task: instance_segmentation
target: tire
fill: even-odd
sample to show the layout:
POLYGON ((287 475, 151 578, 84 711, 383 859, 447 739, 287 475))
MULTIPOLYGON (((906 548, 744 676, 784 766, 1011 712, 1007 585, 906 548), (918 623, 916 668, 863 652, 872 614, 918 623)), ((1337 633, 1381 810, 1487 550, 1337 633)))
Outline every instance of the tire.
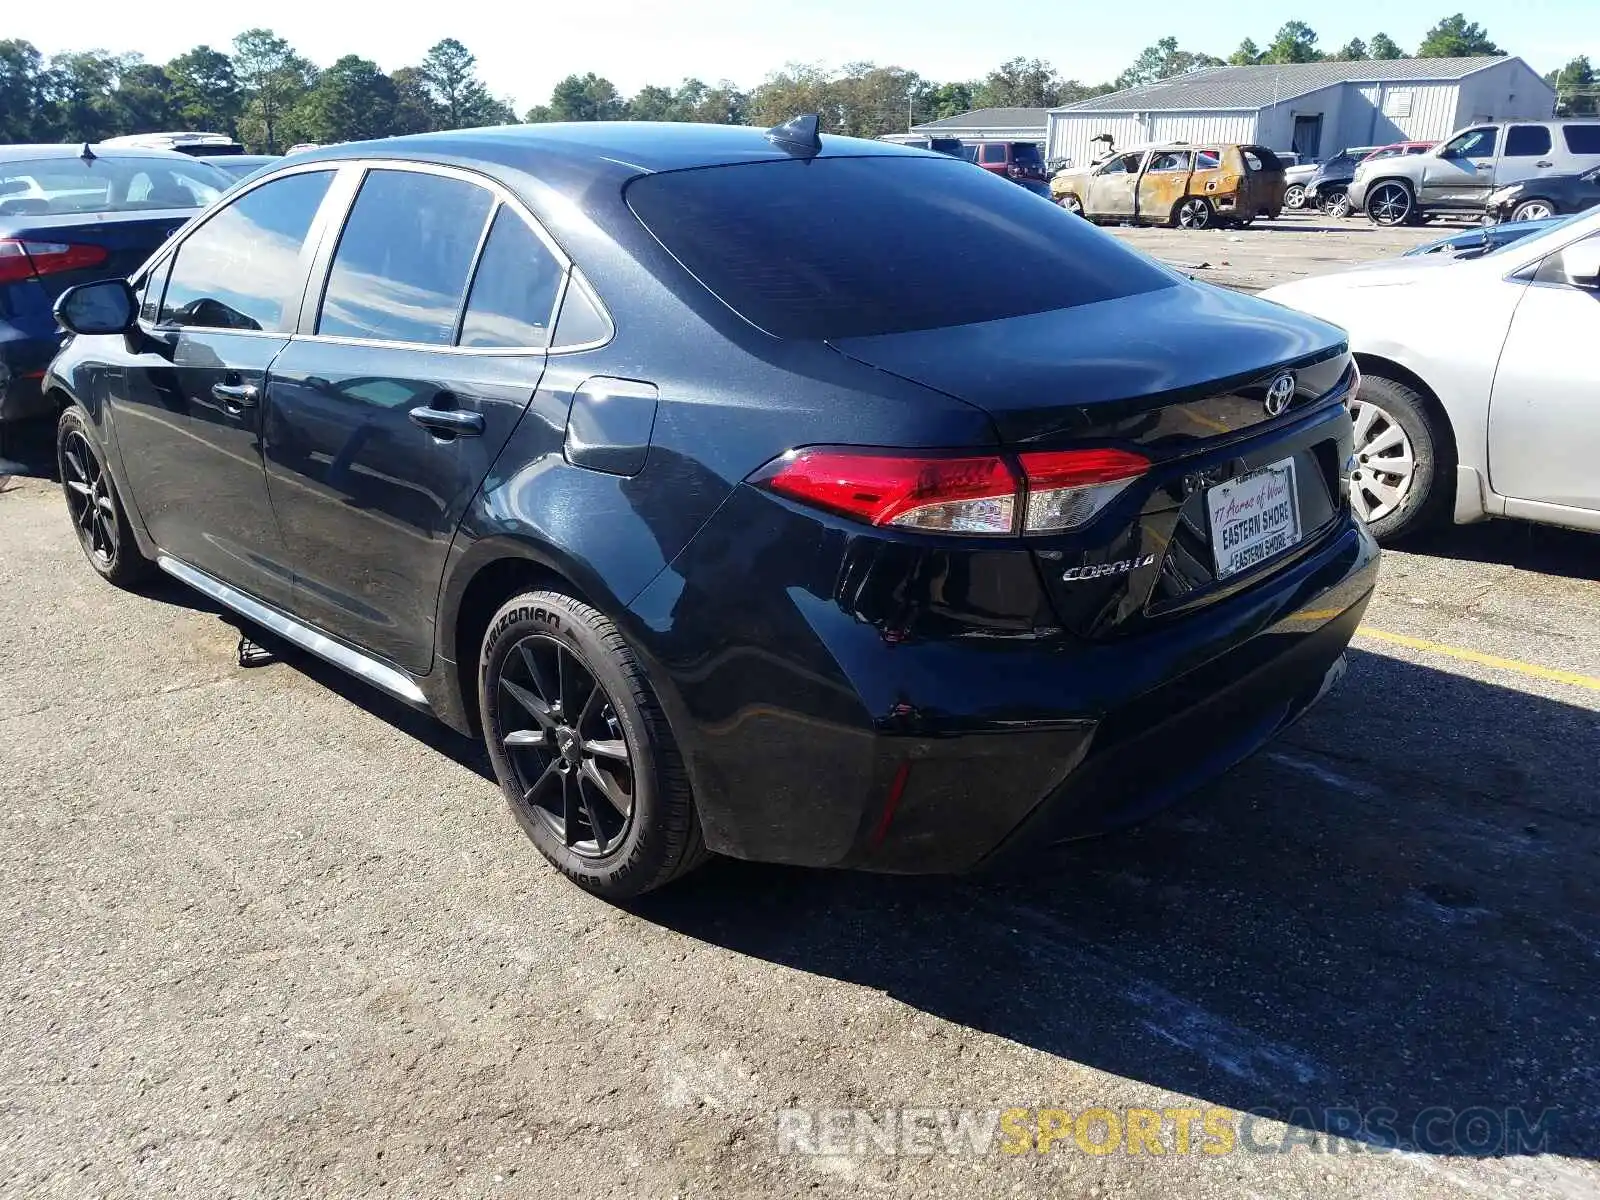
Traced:
POLYGON ((479 701, 485 743, 499 783, 518 822, 543 855, 576 885, 611 902, 627 901, 675 880, 708 858, 687 774, 670 728, 636 658, 612 622, 589 605, 556 591, 533 591, 508 600, 491 619, 480 650, 479 701))
POLYGON ((1390 179, 1371 187, 1366 199, 1366 213, 1375 224, 1385 227, 1395 227, 1412 223, 1417 216, 1415 198, 1408 184, 1398 180, 1390 179))
POLYGON ((1552 202, 1541 199, 1530 199, 1519 204, 1513 212, 1510 218, 1511 222, 1519 222, 1546 219, 1553 216, 1558 215, 1556 207, 1552 202))
POLYGON ((1057 202, 1060 206, 1068 212, 1081 217, 1085 216, 1084 209, 1081 201, 1075 194, 1067 193, 1060 197, 1057 202))
POLYGON ((131 589, 151 578, 155 564, 141 552, 92 427, 82 409, 70 404, 59 418, 56 436, 57 467, 67 505, 79 543, 92 568, 103 578, 117 587, 131 589))
POLYGON ((1292 210, 1300 210, 1306 206, 1306 190, 1303 184, 1296 183, 1289 186, 1284 194, 1283 207, 1292 210))
POLYGON ((1367 374, 1352 408, 1356 431, 1356 462, 1350 483, 1351 504, 1380 542, 1387 544, 1440 524, 1452 504, 1456 455, 1448 421, 1425 396, 1406 383, 1378 374, 1367 374), (1391 499, 1387 490, 1401 482, 1400 467, 1408 458, 1412 466, 1393 504, 1374 503, 1391 499))
POLYGON ((1207 229, 1213 223, 1214 211, 1209 201, 1202 197, 1188 197, 1180 201, 1175 205, 1169 222, 1172 227, 1199 230, 1207 229))

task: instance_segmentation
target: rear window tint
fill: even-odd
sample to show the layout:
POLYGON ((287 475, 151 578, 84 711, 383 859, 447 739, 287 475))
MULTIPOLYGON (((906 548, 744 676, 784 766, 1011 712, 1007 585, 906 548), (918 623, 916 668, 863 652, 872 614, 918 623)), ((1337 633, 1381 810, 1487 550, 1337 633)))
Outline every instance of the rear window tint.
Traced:
POLYGON ((1012 160, 1017 163, 1034 165, 1043 163, 1042 153, 1038 145, 1031 143, 1012 143, 1012 160))
POLYGON ((1117 240, 1023 188, 953 160, 896 156, 778 161, 668 172, 637 178, 626 195, 639 220, 713 293, 754 325, 778 337, 826 339, 875 335, 981 322, 1088 304, 1176 285, 1174 277, 1117 240))
POLYGON ((1569 152, 1576 154, 1600 154, 1600 125, 1568 125, 1563 127, 1563 134, 1569 152))

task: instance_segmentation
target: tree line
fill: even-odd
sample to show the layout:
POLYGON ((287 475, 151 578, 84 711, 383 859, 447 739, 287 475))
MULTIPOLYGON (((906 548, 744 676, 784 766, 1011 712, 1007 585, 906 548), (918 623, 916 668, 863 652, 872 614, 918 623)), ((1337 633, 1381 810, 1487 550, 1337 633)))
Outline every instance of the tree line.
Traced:
MULTIPOLYGON (((202 44, 160 66, 137 55, 87 51, 44 56, 26 40, 0 40, 0 142, 93 142, 116 134, 172 129, 217 131, 235 135, 253 151, 276 153, 297 142, 339 142, 426 131, 516 122, 519 116, 478 78, 475 56, 461 43, 448 37, 432 47, 420 63, 385 73, 373 62, 352 53, 320 69, 269 29, 250 29, 235 38, 228 52, 202 44)), ((800 112, 819 112, 827 131, 869 137, 980 108, 1056 106, 1211 66, 1409 58, 1393 39, 1381 32, 1325 53, 1313 28, 1298 20, 1285 23, 1263 49, 1249 38, 1226 60, 1164 38, 1147 48, 1115 79, 1095 84, 1062 77, 1047 60, 1014 58, 975 80, 938 82, 903 67, 856 62, 837 69, 790 63, 747 91, 732 82, 687 79, 675 86, 647 85, 628 97, 598 74, 571 75, 556 84, 548 101, 523 113, 522 121, 663 120, 772 125, 800 112)), ((1483 28, 1458 13, 1439 21, 1416 48, 1416 58, 1502 55, 1483 28)), ((1557 88, 1569 113, 1595 113, 1600 95, 1588 57, 1579 57, 1547 77, 1557 88)))

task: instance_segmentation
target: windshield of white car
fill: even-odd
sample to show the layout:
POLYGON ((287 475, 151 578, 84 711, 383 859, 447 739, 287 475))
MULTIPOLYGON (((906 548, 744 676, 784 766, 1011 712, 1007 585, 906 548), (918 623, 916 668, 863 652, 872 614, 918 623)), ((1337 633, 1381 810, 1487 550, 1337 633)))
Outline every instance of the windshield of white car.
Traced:
POLYGON ((209 164, 184 157, 108 156, 98 157, 35 158, 8 162, 0 160, 0 215, 52 215, 204 207, 226 190, 232 181, 209 164))

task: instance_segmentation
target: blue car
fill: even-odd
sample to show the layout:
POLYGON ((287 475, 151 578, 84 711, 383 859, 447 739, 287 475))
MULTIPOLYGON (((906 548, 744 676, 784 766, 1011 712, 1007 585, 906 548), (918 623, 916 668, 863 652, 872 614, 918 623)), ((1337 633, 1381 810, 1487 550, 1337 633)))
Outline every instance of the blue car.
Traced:
MULTIPOLYGON (((879 142, 819 136, 815 114, 772 130, 695 124, 559 123, 394 138, 296 154, 228 191, 132 277, 74 287, 56 305, 69 339, 47 373, 65 504, 90 568, 118 587, 159 571, 458 730, 481 738, 512 813, 546 859, 582 888, 622 901, 681 876, 708 855, 895 872, 959 872, 1138 819, 1224 772, 1299 717, 1334 683, 1376 580, 1378 549, 1350 508, 1351 401, 1361 381, 1341 330, 1284 307, 1181 278, 1075 216, 959 159, 879 142)), ((265 751, 292 767, 293 745, 265 751)))
POLYGON ((1405 258, 1441 254, 1459 258, 1475 258, 1543 231, 1565 218, 1549 218, 1473 228, 1420 245, 1406 252, 1405 258))
POLYGON ((41 397, 40 381, 60 342, 51 307, 62 292, 73 284, 130 275, 187 219, 226 190, 232 181, 208 163, 171 151, 64 145, 0 146, 0 423, 55 411, 41 397))

